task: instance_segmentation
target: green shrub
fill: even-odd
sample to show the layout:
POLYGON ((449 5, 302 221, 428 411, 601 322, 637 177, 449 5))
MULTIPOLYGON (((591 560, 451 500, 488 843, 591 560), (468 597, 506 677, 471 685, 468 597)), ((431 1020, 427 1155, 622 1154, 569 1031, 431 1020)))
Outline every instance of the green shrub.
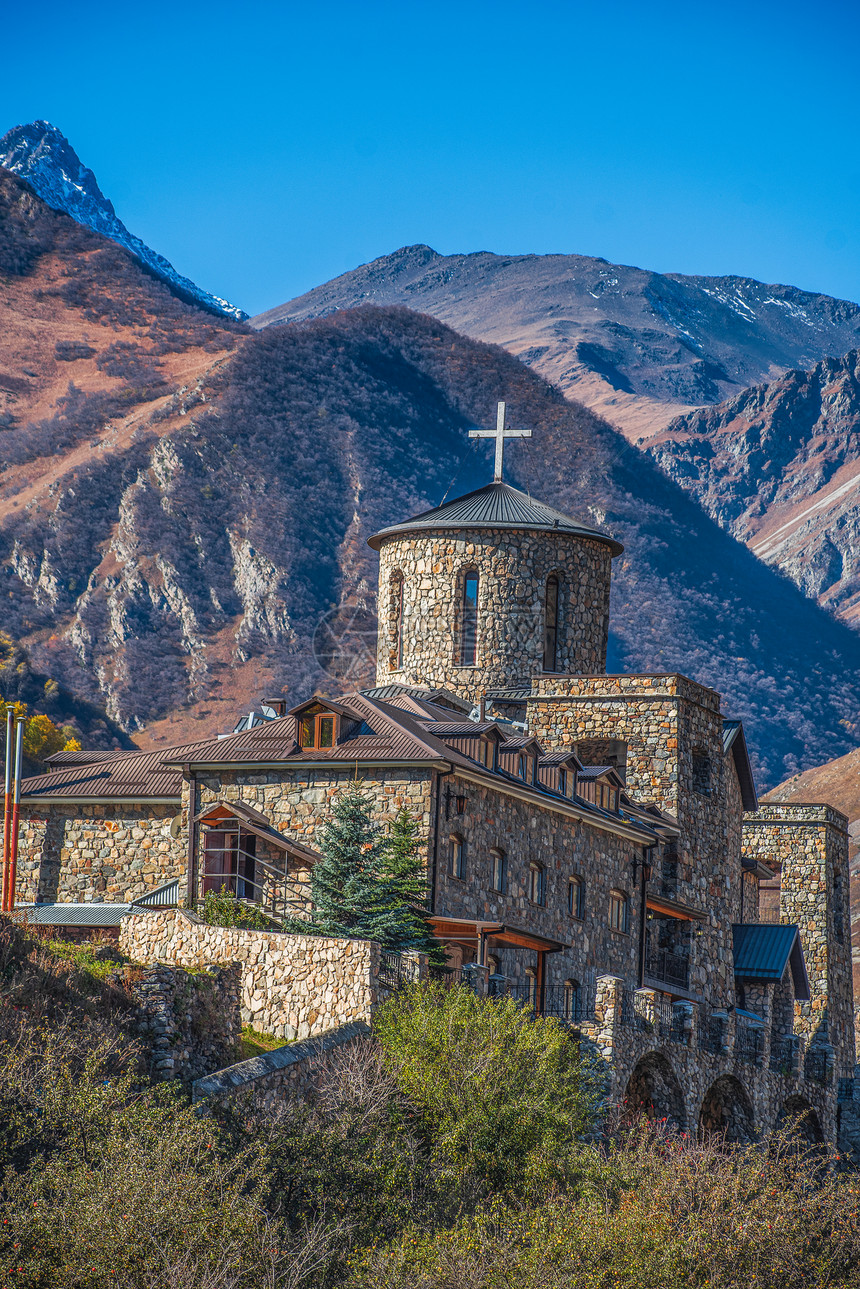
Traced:
POLYGON ((452 1182, 462 1173, 473 1173, 493 1187, 518 1191, 564 1179, 570 1172, 577 1142, 594 1127, 603 1087, 598 1066, 584 1056, 568 1031, 553 1019, 536 1019, 511 1000, 482 1000, 467 989, 429 982, 395 993, 377 1012, 373 1026, 400 1091, 419 1113, 435 1159, 449 1170, 452 1182))
POLYGON ((207 892, 198 911, 204 922, 210 925, 231 928, 262 930, 272 930, 274 925, 258 906, 240 900, 223 885, 220 892, 207 892))

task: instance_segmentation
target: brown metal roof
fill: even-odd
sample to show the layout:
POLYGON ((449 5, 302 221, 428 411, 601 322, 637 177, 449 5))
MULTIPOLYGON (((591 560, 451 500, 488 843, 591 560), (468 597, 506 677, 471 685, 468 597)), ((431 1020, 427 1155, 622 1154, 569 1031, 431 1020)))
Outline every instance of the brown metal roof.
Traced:
POLYGON ((110 758, 104 757, 90 763, 62 765, 45 774, 24 779, 21 788, 22 801, 34 802, 40 798, 93 799, 132 799, 174 798, 178 801, 181 794, 181 771, 163 766, 162 759, 166 751, 162 749, 158 751, 116 754, 110 758))

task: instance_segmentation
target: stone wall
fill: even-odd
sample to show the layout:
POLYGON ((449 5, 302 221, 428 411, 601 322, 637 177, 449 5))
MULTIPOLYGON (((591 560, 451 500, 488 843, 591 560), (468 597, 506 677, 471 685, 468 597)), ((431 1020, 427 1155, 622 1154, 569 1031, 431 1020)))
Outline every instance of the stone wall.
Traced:
POLYGON ((239 999, 239 971, 236 967, 211 966, 193 974, 181 968, 159 964, 149 969, 129 987, 137 1005, 136 1024, 150 1054, 150 1072, 156 1080, 180 1079, 190 1081, 221 1068, 235 1056, 241 1035, 239 999))
POLYGON ((606 543, 562 533, 465 529, 384 539, 380 549, 377 684, 397 683, 444 687, 475 703, 490 688, 529 685, 531 677, 543 671, 545 591, 547 576, 556 574, 560 582, 556 671, 591 673, 604 672, 608 634, 611 552, 606 543), (479 573, 477 659, 475 666, 462 666, 460 652, 462 583, 467 569, 479 573), (402 597, 391 579, 403 577, 400 657, 398 661, 398 617, 402 597))
POLYGON ((742 806, 739 781, 732 754, 724 752, 719 694, 685 677, 673 674, 620 676, 555 676, 535 679, 527 708, 529 730, 548 748, 575 748, 581 741, 612 740, 626 748, 625 780, 631 797, 643 803, 653 802, 676 817, 681 831, 677 846, 677 879, 673 898, 709 915, 697 937, 691 975, 691 991, 713 998, 722 1006, 734 1005, 731 925, 741 920, 743 893, 741 854, 742 806))
POLYGON ((855 1062, 854 1009, 850 933, 847 817, 825 804, 772 804, 744 817, 743 846, 745 856, 763 863, 779 875, 779 921, 799 926, 812 997, 810 1004, 798 1004, 795 1029, 808 1043, 833 1047, 840 1076, 852 1075, 855 1062))
POLYGON ((205 964, 240 964, 240 1007, 242 1022, 253 1024, 255 1030, 288 1039, 305 1038, 347 1023, 368 1020, 383 991, 379 984, 380 946, 371 942, 212 927, 185 911, 171 909, 134 913, 122 920, 120 949, 135 961, 147 964, 163 963, 197 970, 205 964))
MULTIPOLYGON (((315 848, 318 832, 332 817, 332 808, 339 794, 355 782, 355 769, 347 766, 321 770, 286 765, 283 769, 253 772, 225 770, 199 777, 194 788, 195 798, 190 814, 197 814, 219 801, 240 801, 260 811, 276 830, 308 847, 315 848)), ((418 846, 428 856, 432 813, 432 782, 429 770, 378 769, 362 778, 362 788, 375 801, 374 820, 384 827, 390 827, 399 811, 405 807, 419 824, 418 846)), ((189 795, 190 784, 183 784, 183 812, 187 814, 191 805, 189 795)))
POLYGON ((258 1111, 274 1112, 283 1101, 295 1097, 304 1098, 315 1086, 321 1059, 329 1052, 365 1038, 370 1034, 370 1026, 362 1022, 354 1022, 305 1041, 292 1043, 246 1061, 240 1062, 199 1079, 192 1085, 192 1101, 196 1104, 208 1102, 227 1102, 238 1099, 258 1111))
MULTIPOLYGON (((634 841, 551 809, 453 775, 442 779, 435 909, 440 915, 496 922, 562 942, 566 948, 547 957, 547 986, 561 988, 568 978, 584 983, 598 969, 620 975, 636 983, 640 893, 634 889, 633 859, 641 852, 634 841), (609 896, 612 889, 623 891, 630 899, 628 933, 609 928, 609 896), (567 904, 570 878, 579 877, 585 882, 585 907, 582 919, 572 915, 567 904), (544 868, 545 904, 538 904, 529 898, 530 865, 535 862, 544 868), (506 891, 492 889, 492 850, 502 850, 506 863, 506 891), (462 881, 452 874, 452 840, 459 837, 465 850, 466 878, 462 881)), ((516 978, 536 964, 536 953, 490 939, 487 952, 497 961, 500 974, 516 978)))
POLYGON ((78 902, 130 902, 185 872, 185 841, 171 836, 171 822, 181 809, 178 800, 175 805, 142 804, 22 804, 16 901, 23 903, 78 902))

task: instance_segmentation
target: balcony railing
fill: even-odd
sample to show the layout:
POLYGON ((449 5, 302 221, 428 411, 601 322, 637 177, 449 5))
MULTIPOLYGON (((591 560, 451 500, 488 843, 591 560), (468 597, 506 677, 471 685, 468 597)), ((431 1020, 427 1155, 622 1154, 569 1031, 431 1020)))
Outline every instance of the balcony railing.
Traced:
POLYGON ((832 1069, 829 1050, 818 1048, 811 1048, 806 1053, 804 1059, 804 1079, 823 1085, 829 1082, 832 1069))
POLYGON ((735 1039, 735 1054, 738 1060, 754 1066, 761 1066, 764 1048, 764 1029, 738 1021, 735 1039))
POLYGON ((595 989, 584 984, 575 989, 564 985, 544 987, 542 1006, 537 1005, 535 982, 531 980, 510 980, 499 977, 490 977, 488 984, 488 995, 495 999, 509 998, 529 1010, 536 1016, 540 1015, 554 1018, 566 1025, 575 1026, 595 1020, 595 989))
POLYGON ((624 987, 621 998, 621 1025, 623 1029, 656 1035, 662 1041, 678 1042, 684 1044, 688 1042, 689 1030, 685 1027, 683 1013, 668 1000, 653 1000, 640 998, 635 990, 624 987))
POLYGON ((786 1075, 796 1074, 797 1068, 798 1040, 797 1035, 771 1035, 770 1068, 774 1073, 786 1075))
POLYGON ((646 954, 645 974, 652 979, 685 989, 689 989, 689 959, 666 950, 660 950, 646 954))

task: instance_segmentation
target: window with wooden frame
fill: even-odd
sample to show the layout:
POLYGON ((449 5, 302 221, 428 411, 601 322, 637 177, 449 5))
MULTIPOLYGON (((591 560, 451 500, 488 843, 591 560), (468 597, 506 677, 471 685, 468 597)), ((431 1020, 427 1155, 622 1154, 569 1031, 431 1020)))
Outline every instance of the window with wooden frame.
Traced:
POLYGON ((491 863, 491 872, 492 890, 501 893, 505 893, 507 889, 507 860, 505 852, 497 847, 490 851, 491 863))
POLYGON ((528 879, 528 897, 532 903, 543 906, 546 902, 546 871, 543 865, 534 860, 530 865, 528 879))
POLYGON ((525 975, 527 984, 528 998, 529 1005, 533 1008, 537 1008, 538 996, 538 986, 537 973, 536 969, 530 967, 526 969, 525 975))
POLYGON ((462 575, 461 585, 459 662, 461 666, 475 666, 477 661, 479 576, 477 570, 467 570, 462 575))
POLYGON ((570 915, 581 920, 585 918, 585 882, 581 876, 574 876, 569 879, 568 892, 568 907, 570 915))
POLYGON ((624 892, 613 889, 610 893, 609 908, 609 923, 612 930, 627 933, 629 929, 629 899, 624 892))
POLYGON ((543 671, 548 672, 555 672, 557 667, 558 620, 559 602, 559 580, 556 574, 551 574, 547 579, 545 590, 543 662, 543 671))
POLYGON ((558 772, 558 790, 561 795, 566 796, 567 794, 567 787, 568 777, 566 769, 560 768, 558 772))
POLYGON ((450 870, 451 876, 458 880, 465 881, 466 877, 466 862, 465 845, 463 837, 458 834, 452 834, 450 840, 450 870))
POLYGON ((301 715, 299 721, 299 744, 304 749, 326 749, 336 745, 338 733, 338 718, 336 714, 323 709, 316 709, 301 715))
POLYGON ((401 571, 397 570, 392 573, 389 583, 389 633, 390 639, 389 662, 389 671, 401 670, 403 663, 403 618, 404 596, 404 577, 401 571))

